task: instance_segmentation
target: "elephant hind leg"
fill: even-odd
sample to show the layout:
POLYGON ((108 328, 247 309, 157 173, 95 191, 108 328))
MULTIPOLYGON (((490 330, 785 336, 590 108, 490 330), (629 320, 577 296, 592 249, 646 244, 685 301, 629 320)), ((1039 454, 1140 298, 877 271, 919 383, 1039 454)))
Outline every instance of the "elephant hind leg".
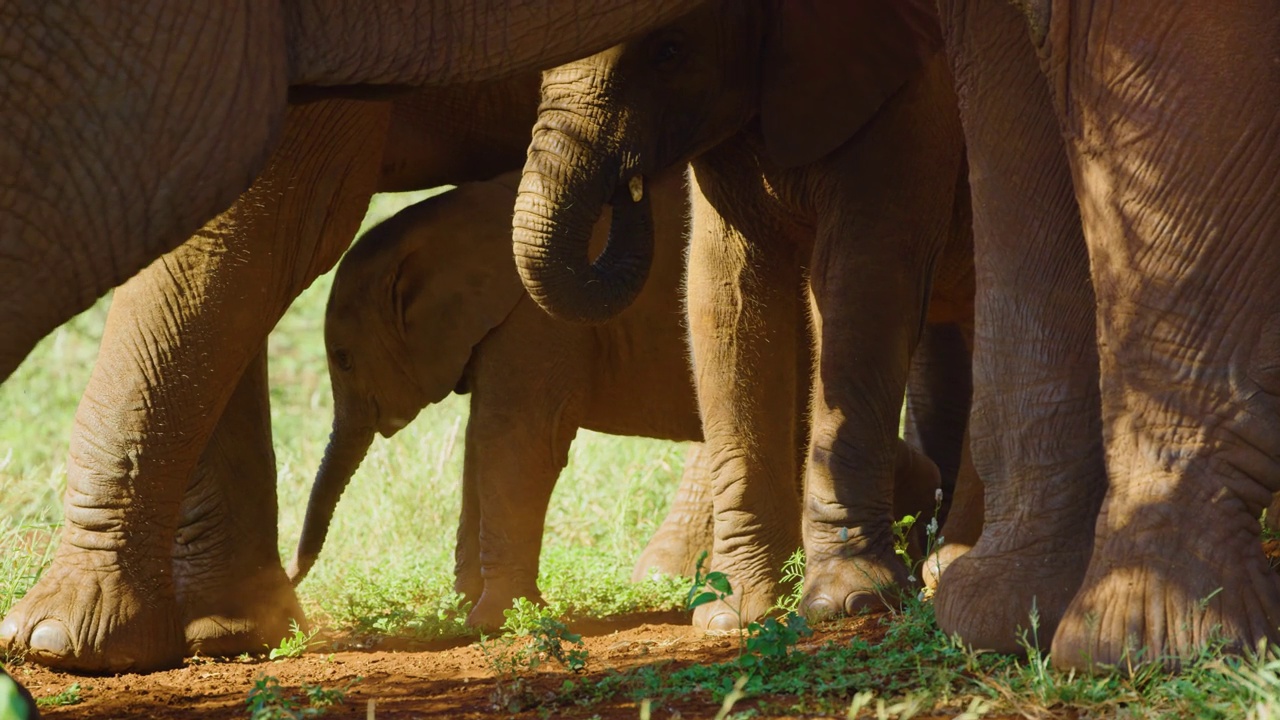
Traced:
POLYGON ((689 447, 681 480, 668 514, 637 560, 632 577, 632 582, 640 582, 655 572, 672 577, 694 577, 698 558, 703 551, 710 552, 714 539, 713 526, 714 516, 709 458, 701 443, 693 443, 689 447))
POLYGON ((276 471, 271 432, 265 344, 249 365, 233 393, 196 468, 181 507, 181 517, 173 552, 174 578, 188 652, 212 656, 234 655, 272 645, 288 634, 290 621, 306 624, 294 590, 283 571, 278 555, 276 471))

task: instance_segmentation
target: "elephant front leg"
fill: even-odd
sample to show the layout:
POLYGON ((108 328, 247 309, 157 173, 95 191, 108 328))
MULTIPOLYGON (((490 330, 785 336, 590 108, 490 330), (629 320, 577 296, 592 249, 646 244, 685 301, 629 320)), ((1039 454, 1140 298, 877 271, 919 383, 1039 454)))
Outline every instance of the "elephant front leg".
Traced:
POLYGON ((725 197, 715 172, 700 161, 694 163, 696 181, 687 288, 688 313, 695 381, 704 433, 704 451, 711 475, 714 515, 711 570, 726 573, 734 593, 725 600, 698 607, 693 624, 712 630, 733 630, 762 617, 776 603, 783 563, 799 546, 799 474, 795 419, 803 414, 803 397, 797 393, 799 344, 807 342, 800 299, 800 275, 797 246, 770 233, 776 226, 767 219, 751 217, 768 200, 725 197), (741 213, 728 220, 720 214, 719 207, 741 213), (750 229, 756 236, 747 238, 740 229, 750 229))
MULTIPOLYGON (((493 331, 483 342, 472 359, 471 408, 466 437, 465 474, 474 479, 479 516, 478 555, 482 591, 466 620, 469 625, 491 631, 503 625, 504 613, 520 597, 542 604, 542 596, 537 583, 544 526, 548 506, 559 475, 567 463, 570 445, 579 427, 583 409, 580 396, 566 387, 587 378, 574 361, 587 356, 587 349, 547 332, 531 344, 518 319, 493 331)), ((567 325, 559 329, 571 334, 580 328, 567 325)), ((542 312, 530 303, 526 308, 542 318, 542 312)))
POLYGON ((116 291, 103 339, 103 348, 77 412, 69 452, 62 538, 50 567, 0 623, 0 634, 8 652, 60 669, 88 672, 150 671, 180 664, 185 648, 180 611, 177 604, 171 553, 179 516, 183 484, 170 484, 158 459, 180 448, 188 439, 170 432, 143 433, 148 402, 137 402, 119 387, 124 377, 144 362, 146 350, 127 343, 113 344, 128 312, 124 309, 131 291, 147 281, 145 273, 116 291))
POLYGON ((896 605, 914 581, 895 549, 894 517, 909 514, 928 520, 940 485, 937 467, 898 438, 898 421, 911 361, 931 299, 936 265, 952 228, 963 144, 949 74, 940 56, 924 68, 845 146, 808 170, 809 184, 816 188, 816 239, 809 267, 811 317, 818 348, 817 369, 810 408, 811 436, 805 474, 804 536, 807 566, 802 610, 816 618, 855 613, 870 606, 896 605))
POLYGON ((976 545, 944 570, 934 599, 939 626, 975 647, 1020 653, 1022 633, 1032 631, 1031 612, 1038 613, 1039 635, 1028 638, 1044 647, 1080 584, 1092 548, 1094 523, 1106 482, 1102 453, 1093 298, 1079 217, 1061 137, 1025 22, 1007 0, 940 2, 941 17, 961 99, 973 194, 975 266, 977 284, 970 450, 985 491, 985 524, 976 545))
POLYGON ((271 433, 266 350, 265 344, 251 361, 231 397, 197 465, 181 505, 181 517, 172 554, 178 605, 181 611, 187 651, 210 656, 228 656, 272 646, 288 634, 291 620, 305 626, 305 617, 278 557, 276 470, 271 433))
MULTIPOLYGON (((93 671, 150 670, 179 664, 187 650, 186 633, 224 652, 236 650, 226 638, 251 638, 240 631, 255 625, 261 633, 277 623, 262 608, 264 602, 285 599, 279 613, 294 614, 287 591, 254 602, 217 593, 197 600, 194 592, 183 590, 193 604, 180 608, 177 587, 196 588, 208 568, 268 564, 263 538, 246 547, 212 543, 200 549, 202 527, 219 516, 211 509, 222 501, 231 515, 252 499, 266 501, 275 487, 260 474, 239 477, 226 466, 207 465, 221 479, 192 486, 192 478, 241 377, 294 297, 339 257, 359 226, 377 178, 388 111, 381 103, 331 101, 290 108, 283 139, 263 174, 232 208, 116 290, 93 373, 77 412, 69 453, 64 534, 52 565, 0 625, 0 637, 13 653, 28 650, 34 660, 60 668, 93 671), (180 560, 185 578, 175 580, 173 551, 184 514, 183 544, 192 552, 180 560), (190 487, 195 492, 184 506, 183 495, 190 487), (229 604, 215 608, 213 597, 229 604)), ((249 516, 274 527, 275 518, 259 503, 249 516)), ((244 416, 233 415, 224 429, 229 434, 244 416)), ((252 591, 233 584, 234 593, 252 591)), ((239 651, 260 650, 256 643, 239 651)))
POLYGON ((1244 0, 1223 5, 1177 4, 1154 16, 1126 3, 1099 7, 1083 2, 1051 17, 1050 81, 1068 142, 1097 295, 1103 432, 1110 483, 1098 517, 1094 548, 1087 572, 1053 639, 1053 664, 1063 667, 1149 663, 1176 667, 1221 644, 1237 653, 1280 640, 1280 581, 1260 549, 1258 515, 1280 487, 1280 165, 1280 76, 1275 65, 1280 9, 1271 0, 1244 0))
POLYGON ((911 586, 908 569, 896 554, 893 526, 896 513, 928 514, 939 482, 937 467, 897 437, 899 409, 928 279, 927 272, 911 266, 910 258, 858 256, 855 262, 837 261, 827 240, 820 239, 812 272, 812 316, 818 343, 818 366, 810 409, 811 435, 805 478, 803 527, 806 562, 805 591, 800 608, 815 620, 858 612, 865 608, 899 604, 901 590, 911 586), (895 507, 895 494, 912 507, 895 507))

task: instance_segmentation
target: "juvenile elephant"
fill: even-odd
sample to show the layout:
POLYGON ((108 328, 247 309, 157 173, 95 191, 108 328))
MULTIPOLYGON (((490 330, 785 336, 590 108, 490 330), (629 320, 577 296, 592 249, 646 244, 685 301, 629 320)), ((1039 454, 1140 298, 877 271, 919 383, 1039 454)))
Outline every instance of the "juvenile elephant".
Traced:
POLYGON ((848 613, 885 600, 887 586, 908 584, 907 570, 893 553, 893 492, 917 490, 916 507, 932 507, 930 482, 894 471, 911 453, 895 438, 910 358, 926 324, 964 323, 972 311, 972 279, 961 129, 932 2, 893 0, 822 2, 709 2, 683 19, 630 42, 544 73, 543 97, 513 222, 517 265, 530 296, 558 317, 599 323, 622 311, 643 286, 654 246, 645 178, 692 159, 693 224, 688 273, 688 316, 699 405, 713 479, 715 514, 713 568, 731 576, 738 609, 715 603, 699 607, 694 622, 708 628, 731 628, 760 616, 775 600, 779 567, 803 537, 807 560, 803 609, 813 616, 848 613), (606 202, 613 206, 611 241, 594 263, 589 252, 589 232, 606 202), (780 407, 808 416, 810 433, 801 437, 780 407), (804 465, 803 508, 793 481, 804 465), (811 331, 816 357, 808 358, 811 331))
POLYGON ((15 0, 0 7, 0 25, 6 29, 0 54, 0 103, 0 364, 0 382, 7 377, 41 337, 190 236, 248 188, 279 143, 290 100, 387 94, 375 86, 431 86, 490 80, 547 67, 595 51, 679 16, 695 4, 687 0, 448 0, 363 0, 333 4, 314 0, 283 0, 205 5, 156 1, 120 4, 83 0, 15 0))
MULTIPOLYGON (((484 627, 501 626, 504 611, 516 597, 539 598, 536 580, 547 505, 578 428, 682 441, 702 439, 680 310, 687 200, 683 173, 673 169, 651 182, 655 235, 665 240, 655 258, 651 281, 629 309, 607 324, 587 326, 554 320, 527 297, 510 256, 510 219, 520 173, 466 185, 408 208, 366 233, 339 264, 326 313, 325 334, 335 411, 332 436, 314 485, 296 557, 289 573, 295 584, 308 572, 320 550, 338 499, 378 433, 390 438, 426 407, 454 392, 470 393, 463 476, 463 508, 456 557, 457 589, 475 603, 467 622, 484 627)), ((600 222, 593 233, 592 246, 603 247, 609 224, 600 222)))
POLYGON ((1280 284, 1280 71, 1280 6, 1271 1, 1155 3, 945 0, 939 3, 948 53, 955 69, 970 160, 975 212, 975 263, 978 277, 972 454, 987 488, 987 525, 977 545, 944 573, 937 598, 938 625, 976 646, 1013 651, 1034 607, 1055 665, 1073 668, 1153 662, 1175 666, 1219 642, 1239 651, 1280 638, 1280 582, 1258 546, 1259 514, 1280 484, 1280 284))

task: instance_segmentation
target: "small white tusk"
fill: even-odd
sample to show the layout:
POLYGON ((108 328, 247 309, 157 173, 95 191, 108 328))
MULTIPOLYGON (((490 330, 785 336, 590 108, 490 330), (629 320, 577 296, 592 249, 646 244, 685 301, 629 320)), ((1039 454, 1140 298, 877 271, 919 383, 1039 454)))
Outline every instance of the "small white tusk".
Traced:
POLYGON ((641 202, 644 192, 644 181, 642 176, 638 175, 632 177, 627 185, 633 202, 641 202))

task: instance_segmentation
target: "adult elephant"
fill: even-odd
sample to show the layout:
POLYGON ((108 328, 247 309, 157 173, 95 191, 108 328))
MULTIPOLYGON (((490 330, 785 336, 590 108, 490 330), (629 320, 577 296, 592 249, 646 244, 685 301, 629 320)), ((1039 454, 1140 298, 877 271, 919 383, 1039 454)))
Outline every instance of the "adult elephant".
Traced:
POLYGON ((270 330, 300 292, 335 263, 351 241, 375 191, 404 190, 486 178, 522 165, 538 99, 538 75, 528 73, 505 80, 416 91, 394 101, 325 100, 291 108, 280 144, 260 178, 231 209, 115 291, 96 365, 76 415, 69 453, 64 534, 52 565, 0 625, 0 635, 12 650, 54 667, 91 671, 146 670, 176 664, 187 653, 222 655, 257 650, 286 634, 290 618, 303 618, 277 555, 275 477, 266 376, 265 343, 270 330))
MULTIPOLYGON (((708 603, 697 610, 694 623, 720 630, 757 618, 775 602, 779 569, 803 537, 807 560, 803 609, 813 616, 847 613, 886 601, 909 578, 893 551, 892 510, 894 490, 926 487, 910 469, 911 450, 897 439, 898 421, 911 355, 925 324, 962 321, 971 310, 968 235, 961 130, 931 3, 869 0, 843 3, 717 2, 635 40, 544 74, 543 100, 514 217, 516 260, 530 295, 555 315, 579 321, 600 322, 625 308, 644 283, 654 247, 645 177, 691 158, 694 204, 687 295, 695 378, 714 487, 715 526, 712 568, 727 573, 735 585, 734 606, 708 603), (603 204, 612 202, 613 222, 609 246, 592 262, 587 240, 603 204), (799 439, 781 407, 808 414, 811 435, 799 439), (812 365, 798 348, 812 337, 817 357, 812 365), (804 466, 803 510, 793 483, 804 466)), ((932 507, 932 492, 916 500, 916 507, 932 507)))
POLYGON ((364 2, 289 0, 191 5, 157 0, 120 4, 83 0, 17 0, 0 8, 0 78, 0 211, 0 381, 7 377, 41 337, 195 232, 249 186, 279 141, 291 89, 328 87, 337 93, 372 85, 433 85, 482 80, 545 67, 593 52, 688 12, 686 0, 579 0, 368 0, 364 2))
POLYGON ((1279 341, 1280 205, 1280 7, 1268 0, 1178 4, 1027 1, 1022 15, 1004 0, 941 0, 943 27, 961 95, 975 206, 975 262, 979 276, 972 453, 987 485, 987 526, 975 549, 945 571, 936 601, 939 625, 975 645, 1011 650, 1033 607, 1059 667, 1152 662, 1177 665, 1217 641, 1240 651, 1280 636, 1280 583, 1260 550, 1258 515, 1280 483, 1279 341))

